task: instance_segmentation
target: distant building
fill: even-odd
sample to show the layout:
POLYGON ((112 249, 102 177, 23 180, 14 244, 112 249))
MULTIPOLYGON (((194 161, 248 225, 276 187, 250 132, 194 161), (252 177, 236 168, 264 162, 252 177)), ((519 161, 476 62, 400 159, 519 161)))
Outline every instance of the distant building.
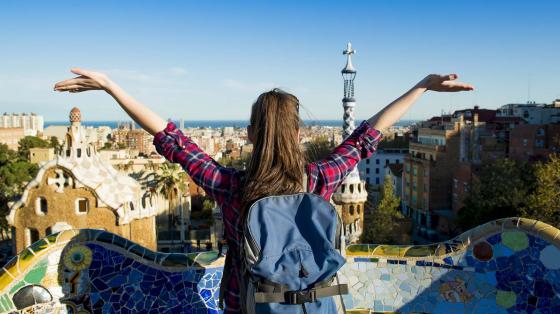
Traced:
POLYGON ((10 206, 10 212, 7 218, 9 225, 12 226, 14 246, 17 253, 42 237, 65 229, 96 228, 103 229, 123 236, 151 249, 156 249, 155 215, 163 202, 161 196, 149 189, 145 189, 135 179, 119 173, 112 167, 101 160, 94 146, 86 139, 81 122, 81 115, 79 109, 73 108, 70 114, 71 125, 67 129, 63 148, 56 157, 41 166, 36 177, 28 184, 19 200, 10 206))
POLYGON ((524 104, 508 104, 501 107, 497 110, 497 116, 504 117, 519 117, 524 119, 529 124, 536 125, 556 123, 560 123, 560 99, 558 99, 549 104, 531 102, 524 104))
POLYGON ((19 127, 20 128, 0 128, 0 143, 2 143, 7 145, 9 149, 16 150, 18 149, 18 144, 21 139, 25 137, 25 133, 23 128, 19 127))
POLYGON ((59 142, 60 143, 64 142, 68 127, 67 125, 50 125, 44 129, 43 136, 44 139, 49 139, 53 137, 57 138, 59 142))
POLYGON ((5 113, 0 117, 0 128, 23 128, 25 136, 38 136, 38 134, 43 132, 44 125, 44 121, 42 116, 37 115, 34 113, 27 114, 25 113, 18 114, 14 113, 11 114, 5 113))
POLYGON ((517 160, 526 161, 547 160, 549 155, 553 153, 560 153, 560 124, 546 124, 544 125, 525 125, 519 126, 512 130, 511 133, 510 157, 517 160))
POLYGON ((54 159, 55 155, 55 153, 54 148, 50 147, 48 148, 44 148, 36 147, 34 148, 30 148, 30 154, 29 158, 31 163, 39 164, 45 162, 49 161, 54 159))
POLYGON ((378 149, 371 157, 361 161, 358 165, 358 170, 359 168, 361 178, 365 179, 366 183, 369 185, 383 185, 386 174, 384 168, 390 164, 402 164, 405 156, 408 152, 408 148, 385 148, 383 149, 378 149))
POLYGON ((416 231, 416 241, 434 241, 447 238, 455 233, 454 221, 472 185, 472 179, 481 164, 508 157, 510 149, 510 133, 526 122, 522 118, 514 116, 498 116, 496 110, 482 109, 477 106, 471 109, 459 110, 450 115, 435 117, 421 123, 415 140, 410 143, 410 153, 405 158, 403 178, 403 211, 413 218, 416 231))
POLYGON ((153 140, 153 136, 144 130, 125 127, 122 126, 112 131, 111 136, 112 140, 119 145, 124 148, 138 151, 139 154, 148 155, 156 151, 154 145, 152 144, 153 140))

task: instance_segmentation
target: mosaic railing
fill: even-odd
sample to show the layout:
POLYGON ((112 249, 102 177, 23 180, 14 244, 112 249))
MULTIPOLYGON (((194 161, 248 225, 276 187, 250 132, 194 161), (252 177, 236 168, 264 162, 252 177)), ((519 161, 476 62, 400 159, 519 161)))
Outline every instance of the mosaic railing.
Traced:
MULTIPOLYGON (((340 272, 340 280, 349 284, 350 294, 343 297, 348 312, 451 313, 560 313, 560 230, 541 222, 520 218, 509 218, 491 222, 476 228, 448 242, 424 246, 354 245, 347 247, 347 262, 340 272)), ((224 260, 214 252, 196 254, 169 254, 152 252, 116 235, 99 230, 70 230, 54 234, 35 243, 13 259, 0 270, 0 313, 9 313, 215 313, 220 312, 217 306, 218 288, 224 260)))

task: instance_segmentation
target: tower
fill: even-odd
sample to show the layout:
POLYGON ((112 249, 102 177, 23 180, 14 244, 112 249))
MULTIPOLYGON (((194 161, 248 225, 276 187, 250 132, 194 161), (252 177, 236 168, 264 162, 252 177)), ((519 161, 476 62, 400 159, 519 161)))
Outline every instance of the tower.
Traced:
MULTIPOLYGON (((360 179, 358 169, 354 168, 341 185, 333 195, 332 199, 343 220, 343 228, 346 241, 350 243, 358 241, 363 229, 364 205, 367 199, 367 193, 364 182, 360 179)), ((342 53, 347 56, 347 61, 346 65, 341 71, 344 82, 344 96, 342 100, 344 109, 343 122, 343 138, 347 137, 355 130, 354 111, 355 103, 354 92, 354 80, 357 72, 352 63, 351 57, 356 51, 352 49, 351 43, 347 43, 347 47, 342 53)))
POLYGON ((347 45, 347 49, 343 51, 343 54, 347 56, 347 62, 345 67, 341 71, 344 82, 344 96, 342 101, 344 110, 343 121, 343 138, 347 137, 355 130, 354 113, 355 102, 354 93, 354 80, 357 72, 352 63, 351 57, 356 51, 352 49, 350 41, 347 45))

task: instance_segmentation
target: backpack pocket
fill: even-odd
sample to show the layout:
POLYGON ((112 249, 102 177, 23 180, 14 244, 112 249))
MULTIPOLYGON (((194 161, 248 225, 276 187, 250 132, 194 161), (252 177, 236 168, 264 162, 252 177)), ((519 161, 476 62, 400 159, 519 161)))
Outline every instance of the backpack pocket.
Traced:
POLYGON ((263 256, 250 270, 254 278, 264 278, 275 283, 286 285, 291 290, 295 291, 308 289, 314 284, 334 276, 340 267, 345 263, 344 259, 336 250, 332 249, 321 251, 316 250, 315 252, 309 247, 298 247, 285 251, 282 255, 263 256))

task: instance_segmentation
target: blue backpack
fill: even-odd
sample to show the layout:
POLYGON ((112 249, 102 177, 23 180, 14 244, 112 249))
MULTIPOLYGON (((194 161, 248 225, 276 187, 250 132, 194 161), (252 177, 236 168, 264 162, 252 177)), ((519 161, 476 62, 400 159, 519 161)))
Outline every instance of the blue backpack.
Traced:
POLYGON ((340 255, 341 221, 335 208, 320 196, 309 193, 297 193, 299 194, 266 197, 255 202, 247 211, 243 242, 241 244, 241 306, 244 313, 336 313, 337 309, 333 296, 340 296, 342 308, 345 309, 341 295, 349 293, 347 285, 338 283, 337 271, 345 264, 345 258, 340 255))

